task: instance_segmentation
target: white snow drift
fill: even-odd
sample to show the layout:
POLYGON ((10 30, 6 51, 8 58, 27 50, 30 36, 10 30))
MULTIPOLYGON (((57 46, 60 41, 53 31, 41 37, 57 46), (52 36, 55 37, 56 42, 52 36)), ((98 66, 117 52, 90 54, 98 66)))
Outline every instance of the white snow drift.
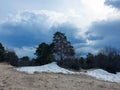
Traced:
POLYGON ((86 71, 88 72, 84 74, 86 74, 94 77, 97 79, 106 81, 115 82, 120 82, 120 73, 115 74, 109 73, 108 72, 101 69, 97 69, 92 71, 86 71))
POLYGON ((101 69, 91 70, 93 71, 82 72, 78 72, 70 71, 60 67, 54 62, 49 64, 41 66, 37 66, 31 67, 33 66, 29 67, 25 67, 15 68, 19 71, 24 72, 31 74, 33 74, 35 72, 47 72, 56 73, 71 74, 82 74, 91 76, 96 78, 97 79, 106 81, 115 82, 120 82, 120 73, 114 74, 108 73, 108 72, 101 69))
MULTIPOLYGON (((68 70, 60 67, 55 63, 57 62, 54 62, 49 64, 41 66, 37 66, 31 67, 33 66, 29 67, 21 67, 16 69, 19 71, 26 72, 30 74, 33 74, 35 72, 48 72, 57 73, 70 74, 75 74, 75 72, 71 71, 68 70)), ((77 72, 76 71, 76 73, 77 73, 77 72)))

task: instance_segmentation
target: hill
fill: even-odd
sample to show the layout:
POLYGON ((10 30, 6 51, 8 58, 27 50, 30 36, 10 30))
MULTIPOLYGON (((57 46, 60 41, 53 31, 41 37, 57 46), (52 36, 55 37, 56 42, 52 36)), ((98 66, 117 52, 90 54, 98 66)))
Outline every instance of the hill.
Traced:
POLYGON ((19 72, 12 67, 12 66, 5 64, 0 64, 0 90, 119 90, 120 88, 120 83, 113 83, 97 80, 96 79, 86 75, 65 74, 60 74, 62 73, 57 74, 53 73, 44 73, 46 72, 39 73, 29 74, 21 72, 19 72))

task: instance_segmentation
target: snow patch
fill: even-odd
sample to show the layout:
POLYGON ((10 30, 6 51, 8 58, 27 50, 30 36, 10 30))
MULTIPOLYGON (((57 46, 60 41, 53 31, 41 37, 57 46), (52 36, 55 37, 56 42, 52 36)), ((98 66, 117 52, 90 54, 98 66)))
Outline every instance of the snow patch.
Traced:
POLYGON ((84 74, 89 75, 96 78, 97 79, 106 81, 115 82, 120 82, 120 73, 114 74, 108 72, 101 69, 97 69, 92 71, 86 71, 88 72, 84 74))
POLYGON ((96 79, 112 82, 116 82, 120 83, 120 73, 114 74, 108 72, 101 69, 91 70, 93 71, 81 72, 77 72, 71 71, 60 67, 55 63, 57 62, 54 62, 46 65, 40 66, 34 66, 26 67, 14 68, 18 70, 17 71, 25 72, 29 74, 34 74, 36 72, 43 72, 56 73, 71 74, 76 74, 80 75, 80 74, 84 75, 88 75, 96 78, 96 79))
POLYGON ((33 74, 35 72, 46 72, 57 73, 70 74, 77 74, 78 72, 69 71, 69 70, 59 67, 56 63, 57 62, 52 62, 54 63, 46 64, 48 65, 38 66, 25 67, 15 68, 19 71, 24 72, 31 74, 33 74))

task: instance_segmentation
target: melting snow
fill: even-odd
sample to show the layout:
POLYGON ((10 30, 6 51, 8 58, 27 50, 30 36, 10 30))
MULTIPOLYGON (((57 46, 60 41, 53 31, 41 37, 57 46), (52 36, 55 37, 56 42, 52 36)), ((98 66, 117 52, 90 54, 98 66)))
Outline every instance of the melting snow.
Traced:
POLYGON ((25 67, 15 68, 19 71, 24 72, 31 74, 33 74, 35 72, 47 72, 56 73, 71 74, 82 74, 91 76, 96 78, 97 79, 106 81, 115 82, 120 82, 120 73, 114 74, 108 73, 108 72, 101 69, 97 69, 92 71, 82 72, 78 72, 70 71, 66 69, 60 67, 55 63, 57 62, 54 62, 49 64, 41 66, 35 66, 25 67))
POLYGON ((52 62, 54 63, 46 64, 48 65, 38 66, 24 67, 17 68, 18 71, 26 72, 30 74, 33 74, 35 72, 48 72, 57 73, 70 74, 74 74, 78 72, 76 72, 70 71, 66 69, 60 67, 55 63, 57 62, 52 62))
POLYGON ((87 71, 87 73, 85 74, 95 77, 97 79, 106 81, 115 82, 120 82, 120 73, 114 74, 108 72, 101 69, 97 69, 92 71, 87 71))

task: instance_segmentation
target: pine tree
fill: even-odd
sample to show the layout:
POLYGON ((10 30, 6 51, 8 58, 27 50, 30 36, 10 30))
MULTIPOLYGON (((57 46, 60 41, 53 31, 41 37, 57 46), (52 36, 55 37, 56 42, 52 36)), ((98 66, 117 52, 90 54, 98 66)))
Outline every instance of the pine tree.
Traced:
POLYGON ((69 41, 68 41, 66 36, 64 36, 66 35, 60 32, 56 32, 54 35, 53 39, 54 49, 54 53, 59 56, 61 60, 63 60, 67 58, 67 59, 70 58, 74 57, 75 52, 74 51, 73 47, 69 41))
POLYGON ((54 61, 54 55, 53 57, 52 46, 53 48, 52 44, 50 45, 49 45, 45 43, 41 43, 36 50, 35 55, 37 56, 36 61, 37 66, 38 65, 42 65, 50 63, 53 61, 54 61))
POLYGON ((30 64, 30 58, 27 56, 23 56, 21 59, 20 57, 19 66, 29 66, 30 64))

